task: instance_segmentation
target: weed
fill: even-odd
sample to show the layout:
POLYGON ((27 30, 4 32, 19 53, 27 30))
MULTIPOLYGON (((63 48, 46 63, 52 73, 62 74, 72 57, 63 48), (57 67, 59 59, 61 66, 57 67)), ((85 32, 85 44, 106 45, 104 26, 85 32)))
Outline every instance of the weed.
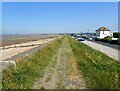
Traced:
POLYGON ((56 40, 52 43, 45 47, 40 50, 39 50, 35 53, 30 55, 17 64, 17 71, 15 71, 11 68, 9 68, 4 71, 3 70, 2 86, 3 89, 19 89, 28 88, 28 89, 32 87, 34 85, 34 81, 35 82, 45 73, 43 73, 45 68, 47 67, 52 59, 53 55, 57 53, 57 49, 58 49, 60 44, 61 44, 63 37, 61 38, 56 40))
POLYGON ((74 56, 76 57, 78 64, 79 70, 81 70, 84 78, 85 78, 86 82, 87 88, 96 89, 118 89, 118 74, 120 71, 120 63, 113 59, 112 59, 106 55, 100 52, 95 50, 88 46, 82 43, 71 38, 67 38, 69 39, 69 43, 71 44, 71 48, 73 49, 74 56))

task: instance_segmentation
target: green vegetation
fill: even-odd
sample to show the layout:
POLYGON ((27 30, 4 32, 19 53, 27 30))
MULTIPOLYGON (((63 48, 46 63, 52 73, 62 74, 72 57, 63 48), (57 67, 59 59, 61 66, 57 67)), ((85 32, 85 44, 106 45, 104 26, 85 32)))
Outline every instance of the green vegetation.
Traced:
MULTIPOLYGON (((59 62, 63 65, 59 65, 58 68, 58 79, 60 79, 60 82, 56 84, 58 84, 58 88, 64 88, 64 84, 62 84, 62 80, 66 79, 61 77, 64 75, 66 75, 66 76, 70 74, 69 72, 76 71, 71 69, 71 62, 70 60, 74 61, 71 55, 73 55, 77 61, 78 65, 78 69, 85 79, 87 88, 94 89, 118 89, 118 82, 120 86, 120 84, 118 80, 118 72, 120 75, 120 63, 115 60, 112 59, 106 55, 96 50, 95 50, 88 46, 67 36, 64 36, 69 39, 68 40, 69 43, 67 44, 62 46, 64 49, 62 49, 61 56, 62 61, 59 62), (59 69, 66 71, 66 74, 62 74, 60 70, 59 69), (67 63, 66 68, 64 68, 65 64, 66 61, 67 63), (70 51, 70 48, 72 48, 72 51, 70 51), (67 47, 64 48, 64 46, 65 46, 67 47), (70 44, 70 46, 67 45, 70 44)), ((52 43, 33 54, 31 55, 30 55, 17 64, 17 69, 16 71, 11 67, 6 70, 3 71, 2 88, 5 89, 25 89, 25 88, 29 89, 33 87, 35 81, 36 82, 41 77, 43 77, 44 71, 46 67, 51 66, 51 68, 55 68, 56 61, 52 61, 54 55, 58 53, 58 49, 60 46, 62 42, 64 37, 61 38, 56 40, 52 43), (50 63, 50 62, 55 62, 51 64, 50 63)), ((45 81, 48 82, 51 80, 52 74, 49 74, 49 75, 45 81)), ((52 73, 53 70, 51 69, 50 73, 52 73)), ((46 89, 43 87, 41 87, 41 89, 46 89)), ((63 42, 66 43, 67 43, 67 41, 63 42)), ((56 59, 57 59, 56 55, 55 58, 56 59)))
POLYGON ((88 46, 71 38, 69 38, 69 43, 70 43, 73 50, 73 52, 75 56, 78 61, 78 66, 80 71, 82 71, 83 76, 86 81, 87 88, 94 89, 118 89, 118 73, 120 73, 120 63, 115 60, 114 60, 110 58, 106 55, 96 50, 95 50, 88 46))
POLYGON ((95 38, 95 41, 101 41, 101 39, 99 38, 95 38))
POLYGON ((102 39, 98 38, 95 38, 95 41, 99 41, 109 43, 113 44, 117 44, 120 45, 120 33, 119 32, 117 33, 113 33, 113 38, 119 38, 116 40, 112 40, 112 37, 110 36, 108 36, 102 39))
POLYGON ((14 68, 13 70, 11 66, 9 69, 3 71, 2 87, 4 89, 17 89, 32 88, 32 87, 35 81, 36 82, 41 76, 42 78, 45 67, 47 67, 50 62, 52 59, 53 55, 57 53, 57 49, 58 49, 62 41, 63 37, 61 38, 56 40, 52 43, 42 49, 38 51, 34 54, 30 55, 17 64, 17 71, 14 71, 14 68))
POLYGON ((117 33, 113 33, 113 37, 116 38, 120 38, 120 32, 115 32, 117 33))
POLYGON ((112 41, 112 37, 110 36, 108 36, 102 39, 98 38, 95 38, 95 41, 100 41, 108 43, 111 43, 112 41))
POLYGON ((119 38, 116 40, 112 40, 112 37, 108 36, 102 39, 98 38, 95 38, 95 41, 99 41, 108 43, 113 44, 119 44, 120 46, 120 38, 119 38))
POLYGON ((108 36, 104 38, 103 41, 104 42, 110 43, 112 41, 112 37, 110 36, 108 36))

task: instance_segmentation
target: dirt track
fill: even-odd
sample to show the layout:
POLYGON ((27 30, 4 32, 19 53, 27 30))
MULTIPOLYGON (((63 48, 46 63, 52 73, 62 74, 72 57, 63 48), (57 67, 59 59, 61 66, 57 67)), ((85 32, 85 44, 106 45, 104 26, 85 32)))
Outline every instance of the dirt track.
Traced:
POLYGON ((36 82, 35 83, 33 87, 33 89, 83 89, 85 88, 85 84, 83 78, 82 80, 82 76, 81 76, 79 71, 77 69, 77 64, 71 49, 68 41, 67 38, 65 38, 60 46, 60 48, 58 50, 57 54, 53 55, 53 59, 51 61, 50 65, 45 69, 43 77, 39 77, 41 78, 36 82))

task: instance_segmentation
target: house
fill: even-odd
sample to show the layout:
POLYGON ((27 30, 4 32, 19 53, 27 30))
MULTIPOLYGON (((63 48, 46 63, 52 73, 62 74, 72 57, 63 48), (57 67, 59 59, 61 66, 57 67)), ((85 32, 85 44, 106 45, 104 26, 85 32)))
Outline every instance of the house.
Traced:
POLYGON ((109 29, 105 27, 101 27, 97 30, 96 31, 96 37, 99 38, 103 38, 107 36, 113 36, 113 32, 112 34, 109 29))

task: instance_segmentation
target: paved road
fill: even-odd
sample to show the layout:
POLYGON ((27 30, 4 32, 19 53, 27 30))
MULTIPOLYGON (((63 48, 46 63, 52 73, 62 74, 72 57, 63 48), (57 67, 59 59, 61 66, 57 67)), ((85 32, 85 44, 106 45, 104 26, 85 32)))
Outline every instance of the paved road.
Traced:
POLYGON ((103 53, 116 60, 119 60, 119 56, 117 55, 120 53, 120 49, 118 52, 118 46, 114 46, 113 48, 113 45, 106 46, 109 44, 101 44, 99 43, 86 40, 87 41, 82 41, 82 43, 86 44, 91 47, 102 52, 103 53), (111 46, 111 47, 110 48, 110 46, 111 46))
POLYGON ((106 46, 119 50, 118 49, 120 50, 120 45, 107 43, 98 41, 90 41, 92 42, 100 44, 106 46))

